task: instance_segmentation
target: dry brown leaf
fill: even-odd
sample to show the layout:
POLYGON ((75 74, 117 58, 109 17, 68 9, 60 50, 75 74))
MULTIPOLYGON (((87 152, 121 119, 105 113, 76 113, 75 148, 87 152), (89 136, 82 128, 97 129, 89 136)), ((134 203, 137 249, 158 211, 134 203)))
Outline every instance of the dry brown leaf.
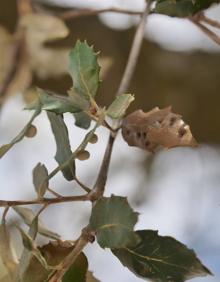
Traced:
POLYGON ((12 44, 13 40, 12 36, 4 27, 0 26, 0 85, 2 85, 3 84, 11 65, 12 61, 12 44))
POLYGON ((160 146, 162 146, 166 148, 170 148, 178 146, 189 146, 193 147, 198 145, 192 134, 188 125, 186 125, 181 116, 177 114, 171 112, 171 107, 160 109, 157 107, 146 113, 141 110, 138 110, 129 115, 123 120, 122 127, 122 133, 123 137, 128 144, 128 145, 133 146, 139 147, 139 148, 153 152, 160 146))
POLYGON ((54 48, 45 46, 45 43, 65 38, 69 33, 68 29, 63 21, 55 16, 42 14, 26 14, 21 20, 20 24, 25 30, 25 35, 27 51, 29 55, 29 63, 32 70, 41 78, 46 79, 47 77, 56 76, 63 74, 67 72, 68 62, 68 54, 69 50, 66 48, 54 48))

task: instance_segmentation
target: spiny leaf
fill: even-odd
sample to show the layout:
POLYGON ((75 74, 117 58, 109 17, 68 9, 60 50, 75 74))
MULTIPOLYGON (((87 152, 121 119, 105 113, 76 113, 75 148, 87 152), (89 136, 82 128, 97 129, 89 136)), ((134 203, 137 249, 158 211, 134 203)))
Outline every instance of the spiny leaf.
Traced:
POLYGON ((127 246, 136 244, 138 240, 138 236, 134 233, 133 229, 138 219, 138 214, 133 211, 129 205, 126 198, 112 195, 110 198, 104 198, 97 201, 92 210, 90 221, 90 227, 96 231, 97 238, 99 245, 103 248, 119 248, 127 246))
POLYGON ((183 244, 171 237, 158 235, 158 231, 146 230, 139 231, 135 233, 140 237, 141 241, 134 247, 128 247, 112 250, 124 266, 128 267, 135 274, 140 277, 149 279, 156 282, 181 282, 200 276, 204 276, 211 273, 200 261, 196 256, 195 252, 189 249, 183 244))
POLYGON ((124 94, 117 97, 116 98, 107 110, 107 115, 114 119, 118 119, 124 116, 126 112, 127 109, 132 101, 134 101, 134 96, 130 94, 124 94))
POLYGON ((17 259, 12 245, 11 240, 10 234, 8 228, 5 224, 1 224, 0 227, 0 257, 2 261, 3 264, 7 270, 11 279, 13 279, 17 265, 17 259))
MULTIPOLYGON (((74 113, 77 112, 81 111, 81 109, 76 103, 75 105, 73 100, 69 97, 59 95, 39 89, 38 90, 38 95, 41 106, 41 109, 57 113, 58 114, 62 114, 68 112, 74 113)), ((30 110, 36 109, 37 105, 38 102, 35 101, 26 107, 25 109, 30 110)))
POLYGON ((153 152, 160 146, 164 146, 166 148, 170 148, 178 146, 189 146, 193 147, 197 146, 197 144, 191 133, 189 126, 185 124, 180 115, 171 112, 171 107, 160 109, 156 107, 152 110, 146 113, 145 114, 142 110, 138 110, 129 115, 123 120, 122 127, 122 133, 123 137, 127 143, 131 146, 136 146, 142 149, 147 150, 153 152))
MULTIPOLYGON (((70 157, 72 153, 69 140, 68 131, 68 130, 62 116, 56 114, 51 112, 47 112, 47 113, 51 126, 55 139, 57 147, 55 158, 59 165, 61 165, 67 161, 70 157)), ((65 168, 63 168, 62 172, 65 178, 69 181, 73 180, 75 177, 75 163, 73 159, 65 168)))
POLYGON ((21 141, 26 135, 26 134, 32 125, 33 120, 40 114, 41 110, 39 102, 37 102, 36 107, 36 109, 33 115, 30 120, 27 124, 17 136, 8 144, 4 145, 0 147, 0 159, 17 143, 21 141))
POLYGON ((77 41, 74 48, 70 51, 70 57, 69 72, 72 77, 74 90, 80 95, 90 101, 96 94, 100 83, 99 78, 100 67, 97 60, 97 54, 93 50, 93 48, 89 46, 86 42, 77 41))
POLYGON ((43 165, 39 163, 38 163, 36 167, 34 168, 33 173, 33 182, 34 186, 39 198, 43 197, 48 187, 49 183, 48 176, 48 172, 47 168, 43 165))
MULTIPOLYGON (((31 226, 34 219, 36 215, 35 215, 31 209, 18 206, 13 207, 13 208, 23 219, 25 223, 29 226, 31 226)), ((40 219, 38 219, 38 231, 41 235, 54 239, 58 239, 60 238, 59 234, 56 233, 52 231, 47 229, 44 225, 40 219)))

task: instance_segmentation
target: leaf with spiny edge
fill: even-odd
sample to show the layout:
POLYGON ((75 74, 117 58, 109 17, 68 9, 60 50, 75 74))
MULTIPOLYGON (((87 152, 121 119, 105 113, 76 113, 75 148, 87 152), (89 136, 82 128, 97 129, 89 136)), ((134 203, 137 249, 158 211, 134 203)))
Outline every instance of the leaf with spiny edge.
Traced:
POLYGON ((157 231, 149 230, 141 230, 135 232, 140 239, 140 242, 135 246, 112 250, 113 254, 121 261, 121 263, 139 277, 150 279, 150 281, 159 282, 183 282, 189 279, 201 276, 205 276, 212 273, 200 262, 193 250, 188 249, 185 245, 173 238, 168 236, 160 236, 157 231))
POLYGON ((124 247, 130 245, 135 245, 139 239, 133 230, 134 226, 138 219, 138 214, 131 209, 126 198, 112 195, 110 198, 103 198, 97 201, 93 207, 91 216, 90 221, 90 226, 92 230, 96 231, 97 240, 99 244, 102 248, 119 248, 124 247))
POLYGON ((81 42, 78 40, 75 45, 75 47, 71 50, 70 55, 69 72, 73 80, 73 86, 75 91, 81 96, 90 101, 94 99, 93 98, 97 93, 99 87, 100 81, 99 77, 100 67, 98 63, 97 57, 97 53, 94 52, 93 47, 91 47, 85 42, 81 42))

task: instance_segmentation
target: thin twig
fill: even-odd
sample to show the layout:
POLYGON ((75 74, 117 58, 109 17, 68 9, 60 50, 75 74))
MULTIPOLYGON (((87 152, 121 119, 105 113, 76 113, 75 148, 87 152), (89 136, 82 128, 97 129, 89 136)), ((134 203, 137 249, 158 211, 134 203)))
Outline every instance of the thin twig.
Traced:
MULTIPOLYGON (((118 90, 117 95, 120 95, 126 92, 134 72, 137 62, 138 57, 140 52, 142 41, 143 41, 145 24, 146 24, 146 20, 150 10, 150 3, 144 13, 142 13, 142 17, 135 34, 134 39, 128 60, 122 79, 118 90)), ((110 134, 102 163, 93 191, 99 196, 97 197, 102 197, 103 195, 107 179, 107 178, 111 156, 115 139, 117 135, 117 130, 114 134, 110 133, 110 134)))
POLYGON ((24 205, 39 204, 46 204, 48 205, 62 203, 66 202, 81 201, 92 201, 92 200, 89 194, 84 194, 86 195, 72 196, 67 196, 56 198, 42 198, 31 200, 0 200, 0 207, 7 207, 24 205))
POLYGON ((200 17, 200 20, 203 22, 208 24, 213 27, 220 29, 220 22, 217 21, 209 18, 205 15, 203 13, 200 17))
POLYGON ((94 193, 98 196, 96 197, 99 198, 103 196, 104 191, 107 179, 107 174, 108 174, 111 157, 116 134, 114 135, 110 133, 109 138, 105 152, 100 169, 96 182, 93 189, 94 193))
POLYGON ((75 176, 74 180, 76 181, 78 185, 88 193, 91 192, 91 189, 85 185, 75 176))
POLYGON ((132 78, 137 62, 140 51, 140 50, 144 36, 146 21, 148 15, 150 11, 150 3, 149 1, 147 8, 143 14, 135 35, 133 43, 131 49, 126 67, 123 76, 122 80, 117 93, 117 96, 122 94, 126 92, 128 88, 132 78))
POLYGON ((205 34, 213 41, 219 45, 220 45, 220 37, 215 33, 209 29, 201 23, 192 18, 189 18, 190 21, 194 24, 205 34))
POLYGON ((94 232, 92 231, 87 227, 83 229, 82 232, 80 236, 76 242, 73 250, 69 255, 65 257, 61 264, 59 266, 60 269, 56 271, 55 271, 54 275, 50 278, 49 282, 56 282, 61 281, 63 277, 66 272, 75 261, 87 244, 90 242, 92 243, 94 240, 94 232))
POLYGON ((67 20, 80 17, 91 16, 103 13, 111 12, 116 13, 126 14, 131 15, 136 15, 140 16, 144 13, 141 11, 134 11, 126 9, 123 9, 112 7, 108 8, 100 9, 87 9, 73 10, 67 11, 59 15, 62 19, 67 20))

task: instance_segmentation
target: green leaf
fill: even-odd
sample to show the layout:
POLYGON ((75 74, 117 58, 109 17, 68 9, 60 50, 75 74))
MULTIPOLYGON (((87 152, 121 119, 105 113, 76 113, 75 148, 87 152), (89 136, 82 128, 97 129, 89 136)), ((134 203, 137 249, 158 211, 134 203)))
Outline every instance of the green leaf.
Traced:
POLYGON ((189 249, 183 244, 171 237, 165 236, 159 236, 157 231, 147 230, 140 230, 135 233, 141 238, 141 242, 134 247, 126 247, 121 249, 113 250, 112 251, 118 258, 124 266, 128 267, 133 273, 140 277, 149 279, 156 282, 181 282, 200 276, 204 276, 211 273, 200 261, 196 256, 195 252, 189 249))
POLYGON ((74 89, 78 94, 88 100, 90 100, 96 95, 100 82, 99 77, 100 67, 97 60, 97 55, 94 51, 92 47, 88 46, 86 42, 77 41, 74 48, 70 51, 70 59, 69 70, 71 77, 72 75, 74 89))
MULTIPOLYGON (((67 241, 53 241, 39 248, 39 250, 50 267, 50 269, 45 269, 34 256, 32 259, 30 265, 26 273, 25 279, 21 282, 41 282, 48 281, 49 277, 52 277, 55 272, 57 272, 51 268, 57 266, 62 262, 65 257, 69 255, 74 248, 74 246, 67 241)), ((88 262, 86 257, 82 252, 77 258, 75 262, 67 272, 63 279, 63 282, 70 282, 74 281, 81 282, 86 282, 86 275, 88 268, 88 262)))
POLYGON ((48 171, 46 167, 40 163, 39 162, 35 168, 34 167, 33 174, 33 182, 34 186, 39 198, 43 197, 46 192, 47 189, 49 184, 48 175, 48 171))
POLYGON ((103 198, 97 201, 92 210, 90 221, 90 227, 96 231, 97 238, 99 245, 103 248, 119 248, 124 247, 130 245, 134 245, 138 242, 138 237, 133 230, 134 226, 138 219, 138 214, 133 211, 129 205, 126 198, 112 195, 110 198, 103 198))
POLYGON ((77 112, 81 111, 80 107, 79 106, 74 104, 74 101, 69 97, 59 95, 39 89, 38 88, 38 92, 39 98, 37 102, 36 101, 31 104, 24 109, 31 110, 36 109, 38 101, 40 101, 42 111, 43 110, 45 110, 57 113, 58 114, 62 114, 68 112, 74 113, 77 112))
POLYGON ((69 269, 65 274, 62 280, 62 282, 80 281, 84 281, 86 282, 87 273, 88 267, 88 263, 86 258, 84 254, 81 254, 78 259, 77 259, 75 263, 73 263, 71 267, 69 269))
POLYGON ((201 11, 208 8, 209 7, 214 3, 219 3, 219 0, 198 0, 194 1, 188 0, 174 0, 176 1, 170 0, 161 0, 156 2, 156 5, 154 11, 156 13, 163 14, 174 17, 187 17, 192 16, 200 11, 201 11))
MULTIPOLYGON (((55 138, 57 149, 56 153, 55 158, 59 165, 61 165, 67 161, 71 157, 72 153, 69 140, 68 131, 68 130, 64 121, 61 115, 55 115, 57 114, 51 112, 47 112, 48 117, 50 122, 53 133, 55 138)), ((68 163, 69 164, 62 169, 63 176, 69 181, 73 180, 75 177, 75 164, 74 160, 73 160, 68 163)))
POLYGON ((91 119, 87 114, 83 112, 78 112, 80 113, 74 113, 75 120, 75 124, 76 126, 84 129, 88 129, 89 128, 91 123, 91 119))
POLYGON ((5 224, 1 224, 0 227, 0 257, 4 266, 6 269, 11 279, 14 277, 17 265, 17 259, 15 254, 15 250, 14 250, 12 245, 11 240, 10 234, 8 228, 5 224))
MULTIPOLYGON (((18 206, 14 206, 13 208, 18 214, 18 215, 22 217, 25 223, 29 226, 31 226, 34 219, 36 215, 35 215, 31 209, 18 206)), ((47 229, 44 225, 40 219, 38 219, 38 231, 41 235, 54 239, 58 239, 60 238, 59 234, 56 233, 52 231, 47 229)))
POLYGON ((41 110, 39 102, 36 105, 36 109, 33 115, 27 124, 15 138, 8 144, 4 145, 0 147, 0 159, 17 143, 21 141, 25 136, 26 134, 32 126, 32 123, 35 118, 40 114, 41 110))
POLYGON ((134 101, 134 96, 130 94, 124 94, 119 96, 118 96, 109 107, 107 110, 107 115, 112 118, 114 119, 118 119, 124 116, 126 112, 127 109, 132 101, 134 101))

